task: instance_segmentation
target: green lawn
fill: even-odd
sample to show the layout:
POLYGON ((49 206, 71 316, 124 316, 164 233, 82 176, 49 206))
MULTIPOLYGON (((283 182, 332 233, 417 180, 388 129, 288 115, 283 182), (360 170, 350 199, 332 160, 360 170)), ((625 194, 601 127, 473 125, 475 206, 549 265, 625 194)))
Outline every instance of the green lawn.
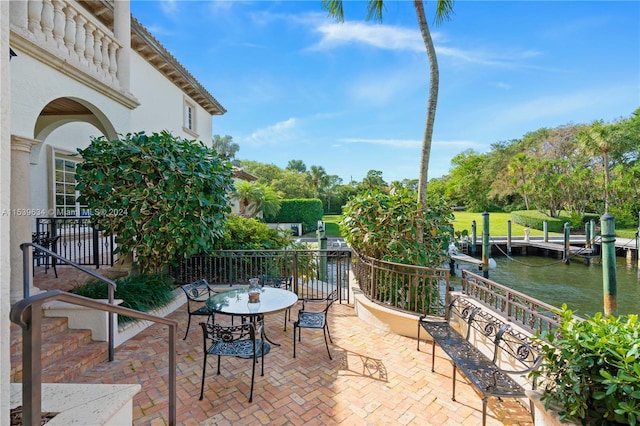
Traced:
MULTIPOLYGON (((476 212, 455 212, 454 229, 456 231, 468 230, 470 236, 471 234, 471 224, 474 219, 476 222, 476 232, 479 239, 482 235, 483 219, 482 213, 476 212)), ((511 217, 510 213, 489 213, 489 232, 491 236, 507 236, 507 224, 511 217)), ((341 219, 341 215, 326 215, 322 217, 325 224, 326 237, 341 237, 339 226, 338 224, 341 219)), ((634 238, 637 229, 633 228, 627 229, 616 229, 616 235, 620 237, 630 238, 634 238)), ((511 234, 513 237, 524 236, 524 227, 512 222, 511 234)), ((530 236, 543 236, 543 231, 534 229, 530 229, 530 236)), ((564 234, 550 232, 549 236, 561 236, 564 234)), ((315 231, 304 235, 307 236, 316 237, 315 231)))
MULTIPOLYGON (((481 238, 483 230, 483 215, 479 212, 455 212, 454 231, 463 231, 465 228, 471 236, 472 226, 472 221, 476 220, 476 235, 481 238)), ((507 236, 508 221, 511 220, 511 213, 489 213, 489 234, 492 236, 507 236)), ((512 237, 525 236, 524 230, 526 228, 512 222, 511 233, 512 237)), ((530 236, 542 236, 544 235, 542 230, 530 229, 530 236)), ((548 232, 552 236, 560 236, 564 234, 548 232)))
POLYGON ((341 215, 324 215, 323 220, 325 223, 325 235, 328 237, 341 237, 340 229, 338 224, 341 219, 341 215))
MULTIPOLYGON (((465 229, 469 230, 469 236, 471 233, 471 224, 474 219, 476 222, 476 233, 479 238, 482 234, 483 218, 482 213, 476 212, 455 212, 454 231, 461 231, 465 229)), ((489 232, 491 236, 507 236, 507 224, 511 217, 510 213, 489 213, 489 232)), ((616 228, 616 236, 623 238, 635 238, 636 228, 616 228)), ((512 230, 511 234, 513 237, 524 236, 524 227, 512 222, 512 230)), ((543 236, 543 230, 530 229, 530 236, 543 236)), ((549 236, 562 236, 562 233, 549 232, 549 236)))

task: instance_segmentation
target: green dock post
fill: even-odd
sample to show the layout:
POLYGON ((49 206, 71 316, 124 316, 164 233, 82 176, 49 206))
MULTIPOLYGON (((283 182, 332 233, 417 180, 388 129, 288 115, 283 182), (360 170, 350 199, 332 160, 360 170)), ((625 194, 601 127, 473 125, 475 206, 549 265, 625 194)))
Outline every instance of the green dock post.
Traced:
POLYGON ((636 235, 636 252, 637 260, 638 272, 640 275, 640 210, 638 213, 638 229, 636 235))
POLYGON ((545 243, 548 242, 548 222, 549 221, 545 220, 543 222, 543 236, 544 234, 543 240, 545 243))
POLYGON ((601 225, 603 277, 604 311, 604 316, 616 315, 617 311, 617 285, 616 272, 615 223, 614 216, 606 212, 601 218, 601 225))
POLYGON ((565 222, 564 227, 564 244, 563 259, 562 259, 565 264, 569 264, 570 262, 570 224, 569 222, 565 222))
POLYGON ((319 242, 320 242, 319 246, 321 251, 320 257, 319 274, 319 281, 326 281, 327 273, 327 236, 322 236, 319 242))
POLYGON ((489 275, 489 258, 490 254, 489 252, 490 248, 489 241, 489 213, 485 211, 482 215, 483 215, 483 224, 482 239, 483 243, 482 250, 483 277, 488 279, 489 275))
POLYGON ((636 246, 637 266, 637 272, 639 282, 640 280, 640 210, 638 214, 639 216, 638 221, 639 227, 638 225, 638 230, 636 234, 636 246))
POLYGON ((475 256, 476 252, 477 236, 476 222, 477 221, 473 220, 471 225, 472 227, 472 235, 471 254, 473 256, 475 256))
POLYGON ((507 254, 511 255, 511 242, 512 228, 512 224, 511 220, 508 220, 507 225, 507 254))
POLYGON ((324 222, 322 221, 318 221, 316 233, 317 234, 318 244, 320 251, 319 262, 318 279, 325 282, 327 274, 327 238, 325 233, 324 222))
POLYGON ((591 249, 591 231, 589 223, 585 223, 585 248, 589 249, 590 247, 591 249))
POLYGON ((595 219, 591 219, 590 222, 590 235, 591 239, 592 255, 596 255, 597 253, 597 248, 595 243, 596 235, 596 223, 595 219))

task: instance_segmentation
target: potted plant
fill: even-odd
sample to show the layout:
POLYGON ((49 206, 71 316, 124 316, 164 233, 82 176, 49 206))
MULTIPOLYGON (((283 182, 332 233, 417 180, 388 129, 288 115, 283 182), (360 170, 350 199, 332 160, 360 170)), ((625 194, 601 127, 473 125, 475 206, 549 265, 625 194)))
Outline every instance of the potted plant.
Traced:
POLYGON ((546 411, 552 407, 556 409, 561 421, 568 421, 587 425, 636 424, 640 421, 640 326, 637 315, 615 316, 603 316, 601 312, 584 320, 574 317, 573 312, 564 305, 558 313, 560 317, 560 327, 552 333, 537 335, 534 339, 540 347, 543 360, 540 369, 531 374, 541 383, 542 399, 546 411))

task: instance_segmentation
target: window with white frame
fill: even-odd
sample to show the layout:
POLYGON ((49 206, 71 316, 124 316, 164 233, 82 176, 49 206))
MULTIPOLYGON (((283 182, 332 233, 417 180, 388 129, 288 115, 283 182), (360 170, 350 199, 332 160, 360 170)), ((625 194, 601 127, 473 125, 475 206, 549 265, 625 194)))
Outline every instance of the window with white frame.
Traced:
POLYGON ((193 135, 197 135, 196 120, 196 108, 194 104, 185 98, 184 103, 184 121, 183 126, 184 130, 193 135))
POLYGON ((82 205, 76 201, 80 195, 76 188, 75 172, 78 161, 62 156, 55 156, 54 191, 55 215, 63 217, 74 216, 84 216, 88 215, 88 210, 86 205, 82 205))

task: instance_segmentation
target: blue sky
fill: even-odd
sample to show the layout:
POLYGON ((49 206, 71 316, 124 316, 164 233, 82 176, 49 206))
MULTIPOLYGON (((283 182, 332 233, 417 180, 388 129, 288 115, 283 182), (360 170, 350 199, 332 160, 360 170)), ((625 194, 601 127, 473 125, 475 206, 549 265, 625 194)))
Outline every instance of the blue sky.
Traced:
MULTIPOLYGON (((131 1, 132 14, 202 83, 229 112, 213 119, 213 134, 230 135, 241 146, 236 158, 275 164, 284 168, 291 159, 303 160, 305 164, 323 166, 328 174, 339 175, 345 182, 362 180, 370 169, 381 171, 386 181, 417 178, 428 94, 428 64, 412 1, 387 2, 382 23, 365 21, 366 2, 345 0, 345 23, 335 23, 316 1, 131 1)), ((467 149, 486 153, 492 143, 517 139, 540 128, 628 117, 640 104, 640 2, 586 1, 455 1, 453 18, 436 27, 433 23, 434 1, 426 2, 426 12, 438 58, 440 73, 440 89, 429 171, 429 179, 449 173, 452 157, 467 149)))

